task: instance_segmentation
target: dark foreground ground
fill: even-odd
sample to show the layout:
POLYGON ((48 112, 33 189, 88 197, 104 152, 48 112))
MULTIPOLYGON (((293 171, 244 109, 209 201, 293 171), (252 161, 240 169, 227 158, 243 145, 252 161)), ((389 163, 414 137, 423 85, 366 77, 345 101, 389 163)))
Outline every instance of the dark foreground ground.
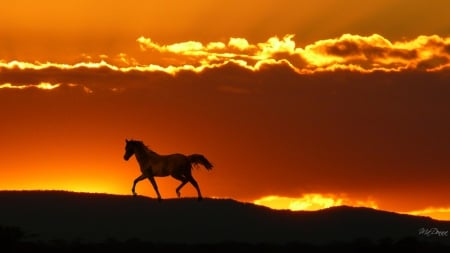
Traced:
POLYGON ((368 252, 443 252, 441 253, 450 252, 450 246, 437 242, 431 242, 410 237, 395 241, 389 238, 374 242, 366 238, 360 238, 350 242, 339 242, 320 244, 314 244, 294 242, 290 243, 254 243, 232 242, 215 243, 211 244, 205 243, 194 244, 182 243, 162 243, 144 242, 136 239, 132 239, 122 242, 111 239, 104 242, 92 243, 77 241, 70 241, 58 240, 43 242, 30 242, 20 240, 16 241, 3 237, 1 240, 0 252, 28 252, 32 253, 37 252, 55 253, 76 252, 90 253, 91 252, 107 252, 111 253, 120 252, 128 253, 133 252, 194 252, 201 253, 222 252, 227 253, 238 252, 368 252))
POLYGON ((228 199, 209 199, 199 202, 195 199, 166 199, 162 203, 150 198, 97 194, 45 191, 11 192, 0 191, 0 252, 231 252, 239 250, 250 252, 450 252, 450 222, 439 221, 428 218, 401 214, 371 209, 342 206, 311 212, 279 211, 247 203, 242 203, 228 199), (432 233, 423 234, 424 229, 432 233))

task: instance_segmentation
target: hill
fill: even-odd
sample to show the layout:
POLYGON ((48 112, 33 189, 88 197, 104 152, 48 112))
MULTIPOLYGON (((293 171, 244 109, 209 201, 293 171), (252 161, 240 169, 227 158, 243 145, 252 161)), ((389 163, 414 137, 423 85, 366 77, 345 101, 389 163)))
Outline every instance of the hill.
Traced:
POLYGON ((342 206, 316 211, 281 211, 228 199, 205 199, 200 203, 195 198, 166 199, 161 202, 151 198, 116 195, 54 191, 0 191, 0 227, 16 227, 26 232, 28 240, 43 241, 59 240, 93 242, 100 242, 113 239, 119 241, 134 239, 145 242, 164 243, 186 243, 190 244, 205 243, 302 243, 323 244, 335 242, 351 242, 360 238, 373 241, 379 241, 388 238, 395 241, 405 238, 414 238, 418 240, 433 241, 450 245, 450 238, 447 232, 446 236, 420 234, 421 229, 436 229, 441 231, 450 231, 450 222, 438 221, 430 218, 407 215, 365 208, 342 206))

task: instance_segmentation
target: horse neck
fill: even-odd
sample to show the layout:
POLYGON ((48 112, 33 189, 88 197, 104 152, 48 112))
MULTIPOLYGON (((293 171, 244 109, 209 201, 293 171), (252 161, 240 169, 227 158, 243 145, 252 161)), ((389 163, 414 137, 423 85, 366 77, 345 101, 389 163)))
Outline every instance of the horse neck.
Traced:
POLYGON ((159 156, 157 153, 148 149, 142 148, 136 148, 135 151, 135 156, 139 163, 144 164, 148 162, 150 160, 154 160, 158 158, 159 156))

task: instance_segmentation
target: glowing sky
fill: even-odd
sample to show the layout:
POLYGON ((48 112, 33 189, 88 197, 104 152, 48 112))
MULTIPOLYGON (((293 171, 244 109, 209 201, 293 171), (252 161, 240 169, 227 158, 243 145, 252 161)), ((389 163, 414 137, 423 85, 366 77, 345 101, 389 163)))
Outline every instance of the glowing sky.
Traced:
MULTIPOLYGON (((123 162, 124 138, 140 139, 159 153, 202 153, 215 164, 213 172, 200 169, 193 172, 205 196, 237 199, 284 209, 309 210, 338 205, 359 205, 450 220, 449 183, 450 169, 450 21, 447 17, 448 1, 372 1, 362 5, 359 1, 231 1, 115 1, 48 1, 12 1, 3 4, 0 15, 0 105, 2 109, 0 129, 0 185, 2 189, 57 189, 130 194, 132 180, 139 174, 136 161, 123 162)), ((162 197, 175 197, 176 180, 167 178, 157 178, 162 197)), ((141 182, 137 188, 138 193, 155 196, 149 182, 141 182)), ((196 196, 192 186, 183 187, 183 196, 196 196)))

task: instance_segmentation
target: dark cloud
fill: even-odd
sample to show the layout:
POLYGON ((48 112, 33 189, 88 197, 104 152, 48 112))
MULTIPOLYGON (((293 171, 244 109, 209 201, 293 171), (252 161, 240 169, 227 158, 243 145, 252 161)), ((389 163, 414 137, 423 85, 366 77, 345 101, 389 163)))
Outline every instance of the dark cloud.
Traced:
POLYGON ((358 41, 343 40, 324 48, 327 54, 343 57, 361 56, 367 61, 374 63, 373 61, 382 58, 390 59, 394 58, 399 58, 405 60, 412 60, 418 57, 417 51, 414 49, 410 50, 398 48, 389 47, 385 46, 385 47, 374 45, 367 43, 363 43, 358 41))
POLYGON ((67 85, 73 84, 75 86, 80 85, 88 87, 93 90, 104 89, 110 89, 131 88, 145 84, 150 86, 166 82, 174 78, 172 76, 162 71, 148 72, 144 72, 136 70, 125 72, 116 71, 106 67, 94 68, 81 67, 72 69, 62 69, 54 67, 49 67, 42 69, 20 69, 16 68, 12 69, 4 69, 0 78, 0 83, 9 83, 18 85, 29 84, 29 85, 38 84, 42 82, 55 83, 59 83, 67 85))
POLYGON ((356 42, 350 41, 340 41, 330 46, 325 48, 325 53, 340 56, 349 56, 357 54, 358 56, 360 53, 360 48, 356 42))
POLYGON ((427 59, 419 61, 416 68, 424 70, 437 68, 441 66, 444 66, 450 63, 450 59, 446 57, 438 56, 434 56, 427 59))
POLYGON ((413 40, 405 41, 390 41, 380 35, 374 34, 370 36, 362 36, 345 34, 338 38, 318 41, 306 47, 302 54, 306 56, 305 59, 317 67, 321 67, 329 70, 340 69, 344 70, 353 68, 359 71, 365 71, 370 72, 379 69, 386 71, 408 69, 436 70, 446 66, 450 57, 446 49, 448 43, 448 39, 437 36, 419 36, 413 40), (433 62, 431 65, 421 64, 421 62, 433 62))

